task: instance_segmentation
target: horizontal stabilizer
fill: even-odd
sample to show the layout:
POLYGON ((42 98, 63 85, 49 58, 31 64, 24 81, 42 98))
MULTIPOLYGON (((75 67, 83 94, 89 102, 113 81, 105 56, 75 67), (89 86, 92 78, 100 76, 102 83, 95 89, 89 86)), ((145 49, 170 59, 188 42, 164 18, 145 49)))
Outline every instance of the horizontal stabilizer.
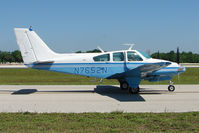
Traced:
POLYGON ((55 62, 50 60, 48 61, 38 61, 32 63, 34 64, 47 64, 55 62))

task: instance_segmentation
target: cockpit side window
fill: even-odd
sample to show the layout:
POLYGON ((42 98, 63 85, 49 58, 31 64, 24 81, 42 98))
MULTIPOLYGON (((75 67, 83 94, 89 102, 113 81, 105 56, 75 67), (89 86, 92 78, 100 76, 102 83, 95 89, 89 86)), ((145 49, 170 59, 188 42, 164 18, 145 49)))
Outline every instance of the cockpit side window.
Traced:
POLYGON ((132 51, 128 51, 127 53, 128 59, 128 61, 143 61, 143 60, 137 53, 132 51))
POLYGON ((94 57, 93 56, 93 60, 97 62, 110 61, 110 55, 108 54, 103 54, 105 55, 101 55, 94 57))
POLYGON ((124 56, 123 52, 116 52, 118 53, 113 53, 113 61, 124 61, 124 56))

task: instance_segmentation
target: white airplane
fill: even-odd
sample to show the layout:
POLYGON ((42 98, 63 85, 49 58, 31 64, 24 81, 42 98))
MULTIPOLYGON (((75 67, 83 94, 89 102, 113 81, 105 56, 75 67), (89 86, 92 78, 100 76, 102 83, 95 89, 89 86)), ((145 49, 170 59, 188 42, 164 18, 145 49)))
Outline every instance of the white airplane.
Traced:
MULTIPOLYGON (((67 73, 91 77, 105 79, 116 79, 120 82, 120 87, 123 91, 128 89, 130 93, 135 94, 139 92, 139 85, 142 79, 150 81, 156 81, 171 80, 173 76, 185 72, 185 67, 173 62, 158 59, 154 59, 150 57, 144 53, 138 50, 133 50, 132 46, 127 50, 105 52, 101 49, 101 53, 77 53, 59 54, 52 51, 40 38, 32 29, 19 28, 15 28, 14 30, 16 37, 17 43, 19 46, 22 56, 25 65, 31 68, 35 69, 53 71, 64 73, 67 73)), ((175 88, 171 81, 167 89, 174 92, 175 88)))

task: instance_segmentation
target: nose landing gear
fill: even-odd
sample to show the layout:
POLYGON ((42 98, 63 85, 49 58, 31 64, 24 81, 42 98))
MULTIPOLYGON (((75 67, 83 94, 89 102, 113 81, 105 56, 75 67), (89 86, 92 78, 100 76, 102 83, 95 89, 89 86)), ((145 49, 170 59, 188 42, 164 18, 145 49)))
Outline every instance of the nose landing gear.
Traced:
POLYGON ((170 86, 169 84, 168 89, 168 91, 173 92, 175 90, 175 86, 174 86, 172 81, 169 81, 170 86))

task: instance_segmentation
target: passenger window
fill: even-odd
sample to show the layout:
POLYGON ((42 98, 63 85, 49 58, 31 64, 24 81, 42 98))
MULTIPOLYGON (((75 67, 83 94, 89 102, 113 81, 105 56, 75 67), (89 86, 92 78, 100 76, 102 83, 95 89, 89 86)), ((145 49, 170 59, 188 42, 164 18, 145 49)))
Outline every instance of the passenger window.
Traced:
POLYGON ((110 61, 110 55, 108 54, 103 54, 105 55, 100 55, 93 58, 95 62, 96 61, 110 61))
POLYGON ((122 52, 117 52, 119 53, 113 53, 113 61, 124 61, 124 56, 122 52))
POLYGON ((129 61, 143 61, 143 59, 135 52, 134 52, 130 51, 132 52, 127 52, 128 60, 129 61))

